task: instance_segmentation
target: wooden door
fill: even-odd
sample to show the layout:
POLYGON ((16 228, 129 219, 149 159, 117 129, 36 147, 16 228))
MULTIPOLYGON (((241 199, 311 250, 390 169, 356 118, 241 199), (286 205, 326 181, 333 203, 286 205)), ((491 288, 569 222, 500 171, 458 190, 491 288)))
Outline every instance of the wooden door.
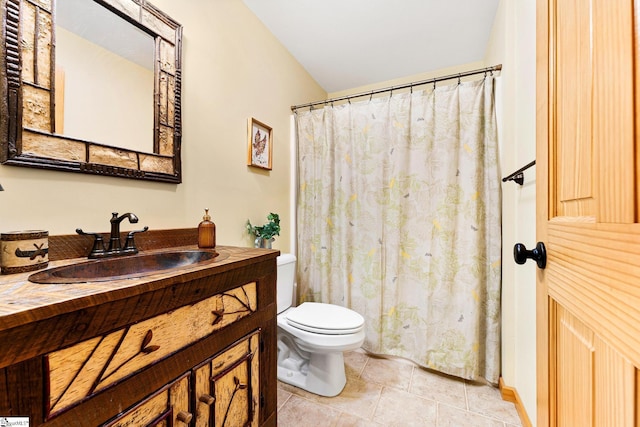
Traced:
POLYGON ((537 44, 537 236, 547 247, 548 261, 546 269, 538 271, 537 298, 538 426, 638 426, 638 368, 640 364, 640 226, 638 216, 637 138, 635 128, 638 124, 635 91, 638 69, 634 28, 637 24, 638 0, 538 0, 537 44))

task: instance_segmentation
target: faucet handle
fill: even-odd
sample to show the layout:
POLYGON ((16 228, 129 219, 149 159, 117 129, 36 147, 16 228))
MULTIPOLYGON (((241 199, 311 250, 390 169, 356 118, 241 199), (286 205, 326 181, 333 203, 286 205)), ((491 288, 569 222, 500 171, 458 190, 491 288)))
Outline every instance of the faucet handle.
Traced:
POLYGON ((146 226, 144 228, 140 230, 136 230, 128 232, 127 237, 125 241, 124 247, 122 248, 122 252, 125 253, 130 254, 134 254, 138 252, 138 250, 135 245, 134 239, 134 235, 138 233, 146 232, 149 228, 150 227, 146 226))
POLYGON ((104 240, 102 234, 91 232, 85 232, 81 229, 77 227, 76 232, 77 234, 82 235, 94 236, 94 241, 93 246, 89 253, 88 258, 96 258, 105 253, 104 240))

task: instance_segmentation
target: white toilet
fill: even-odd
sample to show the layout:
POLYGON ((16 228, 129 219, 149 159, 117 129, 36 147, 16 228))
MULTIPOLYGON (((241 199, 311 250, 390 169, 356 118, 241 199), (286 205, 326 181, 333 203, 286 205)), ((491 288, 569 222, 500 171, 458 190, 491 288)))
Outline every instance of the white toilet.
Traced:
POLYGON ((332 304, 306 302, 297 307, 291 307, 293 300, 293 292, 296 270, 296 257, 291 254, 283 254, 277 257, 277 309, 278 343, 277 376, 279 380, 316 394, 324 396, 335 396, 341 392, 346 382, 343 352, 359 348, 364 341, 364 317, 352 310, 332 304))

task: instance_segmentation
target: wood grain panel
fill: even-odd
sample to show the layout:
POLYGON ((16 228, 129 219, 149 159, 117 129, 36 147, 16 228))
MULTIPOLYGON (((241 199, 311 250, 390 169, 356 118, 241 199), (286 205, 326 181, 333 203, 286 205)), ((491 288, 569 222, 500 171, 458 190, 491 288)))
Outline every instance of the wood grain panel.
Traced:
MULTIPOLYGON (((52 128, 51 103, 51 92, 40 87, 24 84, 22 88, 24 101, 22 111, 23 124, 25 128, 46 132, 50 132, 52 128)), ((47 148, 40 149, 34 144, 24 144, 24 151, 30 154, 41 154, 41 151, 47 148)), ((57 140, 54 137, 49 140, 57 140)))
POLYGON ((198 418, 196 420, 196 426, 218 427, 229 426, 258 426, 260 421, 257 410, 260 405, 260 392, 259 357, 258 357, 260 334, 256 333, 243 339, 206 362, 203 366, 196 368, 196 382, 195 387, 198 398, 205 395, 214 397, 214 401, 207 410, 199 410, 203 405, 199 404, 198 418))
MULTIPOLYGON (((52 69, 53 63, 53 54, 52 50, 53 42, 53 20, 50 11, 38 7, 37 20, 36 57, 37 65, 36 84, 44 88, 51 90, 53 89, 52 78, 54 74, 52 69)), ((50 104, 54 100, 50 100, 50 104)))
POLYGON ((596 391, 595 402, 595 413, 594 426, 632 426, 635 419, 635 396, 636 388, 635 367, 616 350, 597 336, 594 341, 595 353, 595 387, 596 391))
POLYGON ((172 422, 163 424, 168 426, 173 425, 177 426, 184 425, 176 419, 180 412, 188 413, 189 407, 188 401, 189 379, 189 375, 185 375, 156 393, 152 396, 104 425, 104 427, 133 427, 157 425, 169 416, 172 422))
POLYGON ((44 419, 41 394, 45 387, 41 373, 43 368, 41 359, 32 359, 0 370, 0 412, 1 416, 23 416, 28 413, 34 422, 32 425, 38 425, 36 421, 44 419))
POLYGON ((51 413, 56 413, 93 395, 125 378, 212 333, 257 311, 256 282, 214 296, 191 306, 187 306, 136 324, 103 337, 95 338, 60 351, 54 352, 47 356, 49 369, 49 405, 51 413))
POLYGON ((559 24, 557 30, 557 71, 558 79, 557 94, 558 98, 557 119, 557 145, 559 188, 558 196, 563 215, 588 215, 594 213, 588 210, 594 207, 582 199, 591 199, 593 195, 592 177, 593 175, 591 125, 592 91, 592 72, 591 13, 592 5, 590 0, 565 0, 557 3, 557 17, 559 24))
POLYGON ((636 162, 640 163, 636 148, 634 62, 635 0, 538 0, 538 31, 538 118, 537 177, 539 193, 537 219, 538 239, 547 245, 548 267, 538 275, 537 309, 538 321, 538 423, 542 426, 630 425, 635 422, 637 401, 637 367, 640 362, 640 328, 640 227, 632 222, 637 218, 636 162))
MULTIPOLYGON (((46 422, 47 427, 93 427, 110 419, 113 415, 113 408, 128 408, 149 396, 150 390, 158 390, 190 369, 203 363, 219 352, 221 348, 226 348, 231 346, 241 337, 250 335, 256 331, 257 325, 265 324, 271 317, 268 311, 263 310, 251 316, 247 321, 235 323, 161 361, 149 368, 96 395, 80 405, 75 406, 46 422)), ((276 401, 275 388, 271 385, 276 384, 275 370, 277 365, 263 365, 264 355, 268 353, 276 353, 275 347, 260 353, 261 378, 260 388, 265 397, 265 402, 276 401), (267 383, 271 377, 273 380, 267 383)), ((276 407, 275 403, 261 412, 261 420, 265 420, 275 413, 276 407)))
POLYGON ((593 124, 594 152, 598 163, 597 184, 598 209, 597 217, 600 222, 631 223, 635 221, 635 186, 634 88, 633 73, 634 68, 633 43, 634 20, 633 0, 597 0, 593 6, 593 27, 598 29, 592 32, 594 47, 594 75, 599 77, 593 80, 594 101, 592 118, 593 124))
POLYGON ((557 326, 557 357, 556 361, 557 373, 557 422, 559 426, 593 426, 593 397, 594 380, 593 376, 594 364, 593 332, 561 306, 557 306, 558 321, 557 326))
POLYGON ((599 331, 599 335, 624 354, 636 366, 640 366, 640 336, 637 332, 637 321, 640 317, 640 232, 640 225, 630 226, 622 224, 563 224, 549 223, 548 228, 548 241, 549 261, 545 272, 547 279, 554 282, 554 286, 549 289, 549 294, 559 303, 566 307, 592 329, 599 331))
POLYGON ((211 393, 209 383, 211 376, 211 363, 208 361, 203 365, 194 369, 195 409, 195 421, 195 427, 210 427, 210 420, 213 415, 213 411, 215 402, 215 398, 211 393))
POLYGON ((84 142, 71 139, 65 139, 55 135, 50 135, 37 132, 30 129, 23 129, 22 134, 23 153, 37 156, 46 154, 52 158, 56 159, 72 161, 86 161, 86 146, 84 142))
POLYGON ((36 84, 36 77, 37 73, 36 68, 36 39, 35 32, 37 20, 38 7, 28 2, 20 1, 20 52, 22 61, 21 64, 21 78, 24 83, 36 84))
POLYGON ((189 420, 191 419, 192 415, 190 411, 190 392, 191 388, 190 381, 190 375, 187 375, 170 386, 169 403, 173 413, 173 426, 189 425, 189 420))

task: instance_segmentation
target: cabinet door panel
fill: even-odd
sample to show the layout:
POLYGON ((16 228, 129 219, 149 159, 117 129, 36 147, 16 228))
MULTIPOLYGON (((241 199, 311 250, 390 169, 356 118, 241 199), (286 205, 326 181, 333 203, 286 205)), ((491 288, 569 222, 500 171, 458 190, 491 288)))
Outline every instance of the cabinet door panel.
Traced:
POLYGON ((196 427, 215 427, 258 426, 257 410, 259 406, 259 357, 258 353, 260 336, 259 332, 254 332, 212 358, 194 370, 196 396, 196 427))
POLYGON ((185 374, 174 382, 155 393, 151 396, 104 425, 104 427, 157 427, 186 426, 191 419, 191 415, 189 411, 189 386, 190 374, 185 374))

